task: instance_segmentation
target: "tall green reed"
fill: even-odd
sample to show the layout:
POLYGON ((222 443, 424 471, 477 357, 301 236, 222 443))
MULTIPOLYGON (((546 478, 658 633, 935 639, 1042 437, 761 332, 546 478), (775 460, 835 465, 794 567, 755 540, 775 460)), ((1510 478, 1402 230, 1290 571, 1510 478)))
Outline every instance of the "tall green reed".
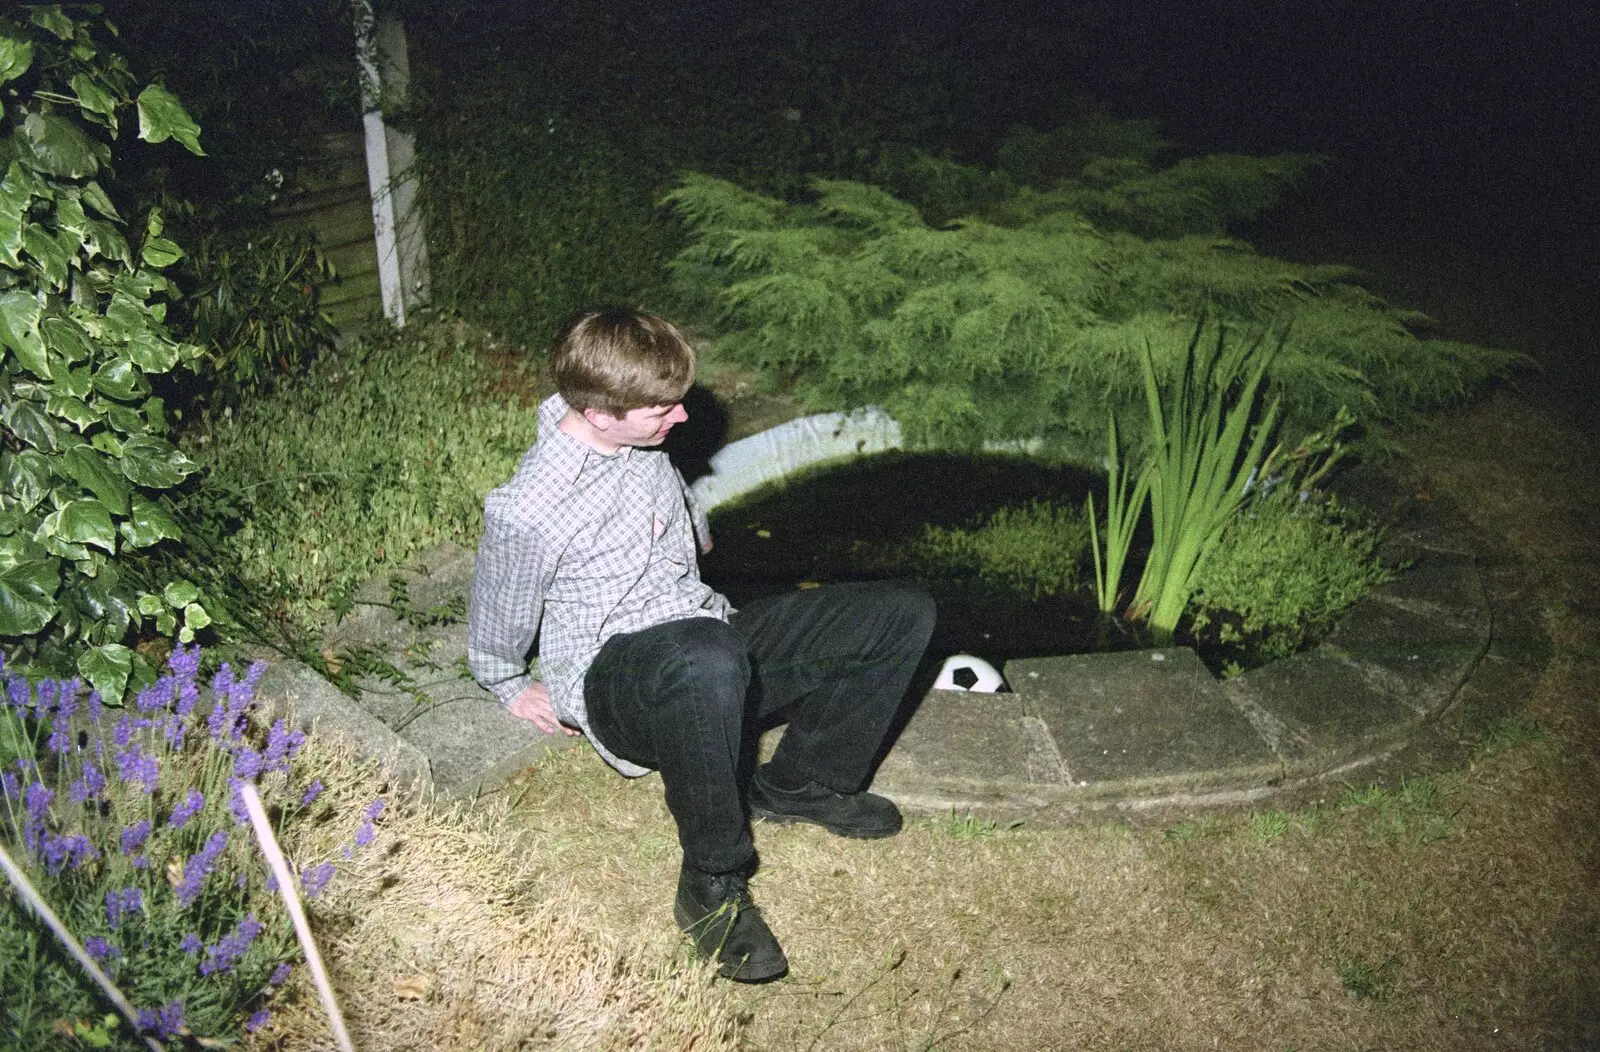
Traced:
POLYGON ((1130 606, 1130 616, 1147 619, 1156 641, 1169 642, 1194 592, 1197 575, 1240 503, 1263 458, 1278 417, 1279 400, 1271 401, 1251 434, 1257 395, 1282 339, 1269 345, 1265 336, 1230 345, 1225 329, 1219 326, 1213 340, 1205 340, 1205 318, 1200 319, 1187 345, 1180 372, 1164 389, 1157 378, 1150 346, 1145 344, 1141 360, 1149 422, 1150 460, 1146 468, 1152 527, 1152 548, 1130 606))

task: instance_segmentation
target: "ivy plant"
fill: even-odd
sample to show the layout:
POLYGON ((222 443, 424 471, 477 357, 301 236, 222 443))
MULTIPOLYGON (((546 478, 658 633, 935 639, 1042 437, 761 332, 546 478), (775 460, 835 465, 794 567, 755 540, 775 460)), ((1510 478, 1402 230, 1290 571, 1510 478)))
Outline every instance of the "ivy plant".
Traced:
POLYGON ((172 139, 199 156, 199 130, 176 97, 157 83, 140 88, 122 57, 103 48, 99 38, 114 27, 93 23, 99 9, 85 6, 82 19, 53 4, 18 8, 0 19, 0 293, 0 636, 8 654, 58 672, 74 668, 109 700, 120 698, 132 674, 146 670, 129 637, 147 627, 188 640, 211 620, 194 585, 184 580, 160 580, 143 555, 182 538, 165 494, 196 468, 167 438, 167 413, 149 378, 195 361, 202 348, 172 339, 165 322, 167 302, 177 291, 162 271, 182 257, 182 248, 164 236, 161 213, 153 210, 133 234, 107 192, 114 144, 125 119, 136 112, 139 138, 153 144, 172 139))

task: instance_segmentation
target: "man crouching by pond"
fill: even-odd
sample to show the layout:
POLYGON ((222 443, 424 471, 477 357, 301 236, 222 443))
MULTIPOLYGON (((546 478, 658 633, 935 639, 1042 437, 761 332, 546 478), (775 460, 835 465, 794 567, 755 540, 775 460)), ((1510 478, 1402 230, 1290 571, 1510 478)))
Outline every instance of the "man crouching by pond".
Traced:
POLYGON ((470 606, 468 656, 473 675, 514 713, 548 732, 583 733, 606 762, 628 777, 659 771, 684 855, 673 913, 702 956, 716 958, 723 976, 745 982, 773 981, 788 971, 785 956, 746 886, 756 861, 748 820, 811 822, 847 837, 887 837, 901 830, 902 818, 892 801, 862 790, 935 625, 933 602, 915 587, 887 582, 839 584, 764 598, 737 610, 699 579, 695 546, 710 551, 709 526, 660 446, 673 426, 688 419, 682 401, 694 378, 695 353, 673 325, 652 314, 610 307, 583 313, 566 326, 549 353, 558 393, 539 406, 536 441, 509 482, 488 495, 470 606), (752 772, 741 769, 748 727, 781 713, 789 723, 773 759, 752 772), (528 656, 537 636, 541 682, 530 678, 528 656))

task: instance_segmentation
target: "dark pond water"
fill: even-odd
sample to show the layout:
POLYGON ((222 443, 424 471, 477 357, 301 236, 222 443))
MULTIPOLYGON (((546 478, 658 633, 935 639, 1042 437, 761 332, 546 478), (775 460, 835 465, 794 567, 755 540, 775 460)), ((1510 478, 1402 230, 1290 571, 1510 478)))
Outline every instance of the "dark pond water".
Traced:
MULTIPOLYGON (((948 528, 969 525, 1001 507, 1045 501, 1078 509, 1089 491, 1103 492, 1104 478, 1083 471, 1050 467, 1015 457, 890 453, 811 473, 767 489, 712 514, 713 551, 701 559, 702 577, 737 604, 804 584, 895 577, 863 553, 913 543, 929 524, 948 528)), ((1101 622, 1091 591, 1028 601, 973 576, 958 575, 933 579, 920 578, 939 604, 939 623, 929 654, 973 653, 998 666, 1009 658, 1128 648, 1140 644, 1101 622)))

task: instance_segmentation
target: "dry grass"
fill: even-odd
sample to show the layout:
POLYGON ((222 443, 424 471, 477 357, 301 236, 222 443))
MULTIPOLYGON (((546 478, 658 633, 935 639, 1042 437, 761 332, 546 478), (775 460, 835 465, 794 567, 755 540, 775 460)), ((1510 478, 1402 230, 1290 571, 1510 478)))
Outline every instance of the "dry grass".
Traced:
MULTIPOLYGON (((538 895, 502 830, 504 809, 486 805, 470 814, 391 810, 384 818, 377 843, 345 864, 329 890, 314 903, 314 923, 356 1048, 368 1050, 511 1050, 734 1049, 735 1022, 706 969, 683 966, 674 940, 642 938, 622 924, 607 932, 587 912, 583 895, 538 895)), ((334 1047, 327 1022, 303 974, 268 1028, 251 1038, 251 1048, 323 1051, 334 1047)), ((378 787, 375 778, 357 775, 348 759, 333 754, 328 761, 340 814, 354 817, 378 787)), ((354 818, 311 832, 296 848, 301 857, 326 857, 353 831, 354 818)))

